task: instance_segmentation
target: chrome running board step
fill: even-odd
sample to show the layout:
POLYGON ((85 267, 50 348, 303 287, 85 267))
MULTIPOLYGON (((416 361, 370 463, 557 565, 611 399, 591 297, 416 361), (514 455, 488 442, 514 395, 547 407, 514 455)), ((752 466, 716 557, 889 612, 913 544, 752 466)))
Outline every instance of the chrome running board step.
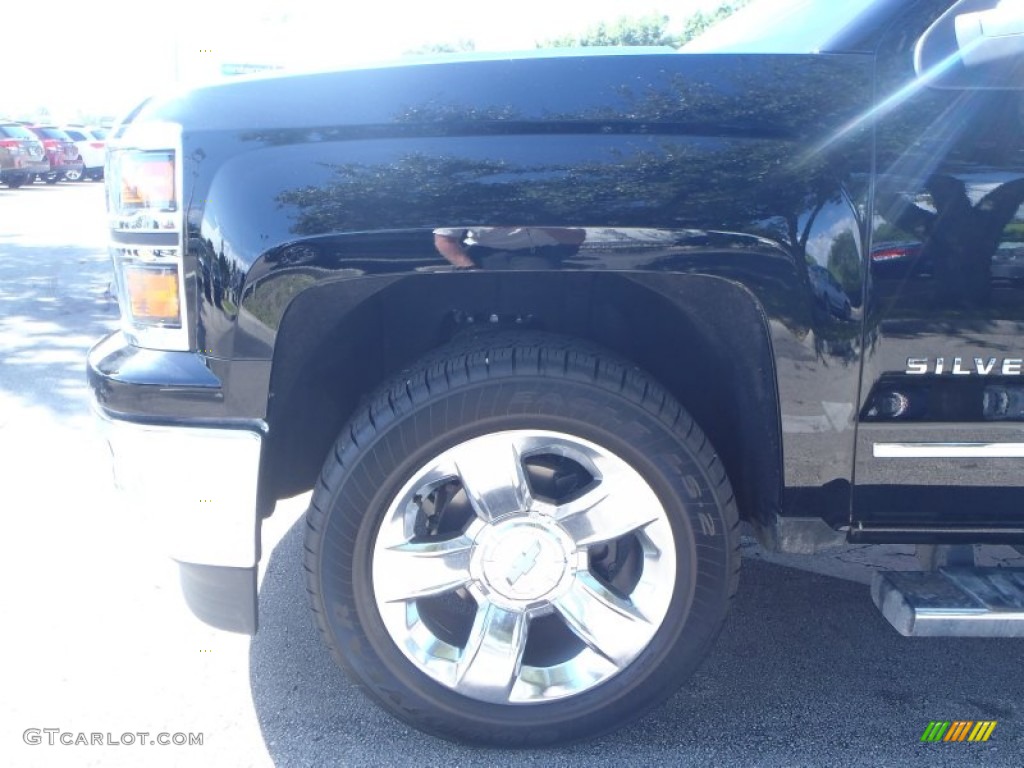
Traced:
POLYGON ((953 567, 935 571, 889 572, 875 573, 871 588, 872 600, 893 627, 904 636, 1011 637, 1024 637, 1024 569, 953 567))

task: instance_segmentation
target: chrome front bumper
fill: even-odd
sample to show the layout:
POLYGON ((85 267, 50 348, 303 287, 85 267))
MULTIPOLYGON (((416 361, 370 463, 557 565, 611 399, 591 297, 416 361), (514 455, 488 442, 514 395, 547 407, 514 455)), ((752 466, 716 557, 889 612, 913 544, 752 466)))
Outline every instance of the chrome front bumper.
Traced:
POLYGON ((247 429, 141 424, 113 417, 97 405, 96 410, 111 453, 115 483, 124 493, 128 502, 153 522, 162 548, 174 559, 182 563, 237 568, 253 568, 259 559, 259 529, 257 509, 257 493, 262 434, 247 429))

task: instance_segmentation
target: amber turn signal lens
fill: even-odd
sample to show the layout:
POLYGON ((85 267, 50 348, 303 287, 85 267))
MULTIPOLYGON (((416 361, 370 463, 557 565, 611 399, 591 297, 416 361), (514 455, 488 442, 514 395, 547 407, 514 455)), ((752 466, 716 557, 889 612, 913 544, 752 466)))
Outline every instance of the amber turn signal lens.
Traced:
POLYGON ((133 320, 137 322, 162 323, 180 323, 179 286, 177 269, 125 266, 124 271, 125 282, 133 320))

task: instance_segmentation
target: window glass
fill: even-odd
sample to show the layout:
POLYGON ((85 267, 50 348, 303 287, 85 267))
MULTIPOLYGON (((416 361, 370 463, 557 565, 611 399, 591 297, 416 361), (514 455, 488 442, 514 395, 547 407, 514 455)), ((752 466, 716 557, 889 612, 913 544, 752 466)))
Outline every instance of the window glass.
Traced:
POLYGON ((37 138, 28 129, 20 125, 13 124, 0 125, 0 135, 7 138, 28 139, 34 140, 37 138))
POLYGON ((60 129, 43 127, 45 128, 35 128, 36 132, 41 136, 48 139, 61 140, 69 140, 68 135, 60 129))

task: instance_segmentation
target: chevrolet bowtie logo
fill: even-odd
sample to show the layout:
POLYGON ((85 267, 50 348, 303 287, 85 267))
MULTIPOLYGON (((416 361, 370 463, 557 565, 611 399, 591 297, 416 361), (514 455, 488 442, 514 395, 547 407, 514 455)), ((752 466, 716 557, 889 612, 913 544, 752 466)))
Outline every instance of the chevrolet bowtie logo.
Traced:
POLYGON ((520 554, 513 563, 509 573, 506 578, 509 585, 514 586, 521 578, 532 570, 536 565, 538 557, 541 552, 541 547, 540 542, 535 541, 530 548, 520 554))

